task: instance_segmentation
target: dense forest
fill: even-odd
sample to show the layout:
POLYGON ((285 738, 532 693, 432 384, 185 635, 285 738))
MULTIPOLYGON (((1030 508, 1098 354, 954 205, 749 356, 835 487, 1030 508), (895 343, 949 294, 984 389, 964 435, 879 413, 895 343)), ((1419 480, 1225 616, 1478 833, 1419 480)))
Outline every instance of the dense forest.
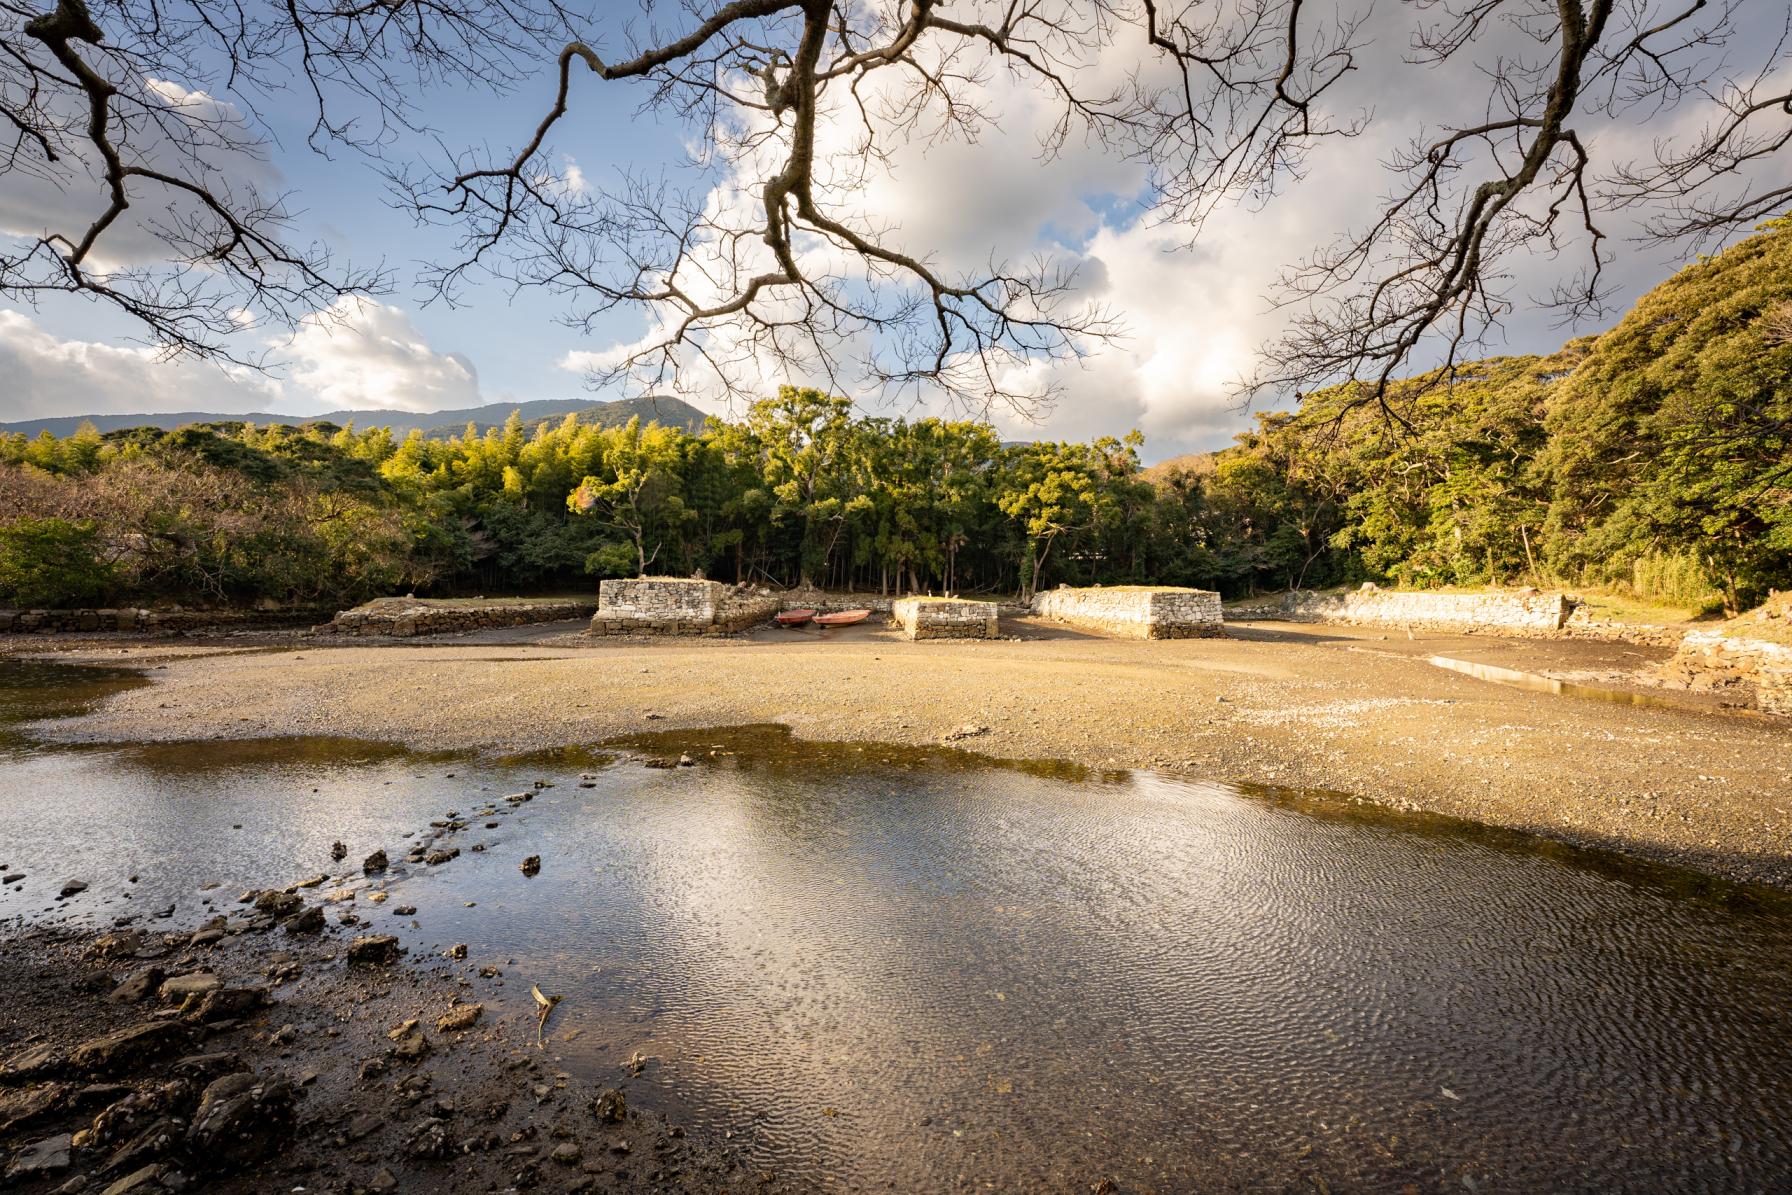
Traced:
POLYGON ((1792 583, 1792 221, 1781 220, 1724 253, 1691 265, 1644 297, 1611 332, 1571 343, 1552 356, 1494 358, 1403 383, 1388 403, 1370 403, 1348 387, 1305 396, 1295 412, 1267 414, 1230 449, 1145 470, 1139 437, 1004 444, 982 423, 859 416, 848 400, 792 387, 696 434, 637 421, 606 429, 569 418, 526 434, 521 423, 441 440, 318 423, 297 427, 232 423, 0 438, 0 605, 59 606, 114 602, 340 604, 390 592, 471 593, 590 588, 592 577, 697 572, 720 579, 890 591, 1021 592, 1057 582, 1156 582, 1216 588, 1229 596, 1372 579, 1418 586, 1532 582, 1623 587, 1679 602, 1739 608, 1792 583))

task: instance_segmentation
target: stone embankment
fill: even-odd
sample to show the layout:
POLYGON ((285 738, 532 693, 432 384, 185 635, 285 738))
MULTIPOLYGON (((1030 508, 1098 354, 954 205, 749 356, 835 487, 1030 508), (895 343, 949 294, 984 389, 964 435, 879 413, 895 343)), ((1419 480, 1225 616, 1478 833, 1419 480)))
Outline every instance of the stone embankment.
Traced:
POLYGON ((1420 591, 1390 591, 1367 586, 1360 590, 1339 595, 1297 590, 1284 596, 1277 617, 1292 621, 1433 629, 1515 635, 1559 635, 1575 607, 1565 594, 1528 589, 1474 593, 1451 593, 1420 591))
POLYGON ((758 590, 745 590, 714 581, 665 577, 601 581, 598 607, 591 620, 590 632, 595 635, 716 635, 738 632, 770 620, 782 606, 778 596, 758 590))
POLYGON ((1792 595, 1774 595, 1760 608, 1716 627, 1687 631, 1674 656, 1662 666, 1662 678, 1669 683, 1699 689, 1715 689, 1735 685, 1753 685, 1757 708, 1765 712, 1792 716, 1792 595))
POLYGON ((82 608, 78 609, 0 610, 0 633, 28 633, 59 634, 93 632, 133 633, 170 632, 275 625, 317 616, 318 611, 305 609, 249 610, 159 610, 143 608, 82 608))
POLYGON ((965 639, 974 638, 997 638, 999 609, 996 603, 943 598, 911 597, 897 600, 892 607, 893 618, 910 641, 949 638, 965 639))
POLYGON ((1175 639, 1224 635, 1224 625, 1220 595, 1216 592, 1178 587, 1127 586, 1078 588, 1064 586, 1037 594, 1031 607, 1035 615, 1065 624, 1120 637, 1151 639, 1175 639))
POLYGON ((592 613, 593 603, 573 601, 496 601, 481 603, 460 601, 438 602, 422 599, 380 599, 341 613, 316 630, 321 633, 366 637, 407 637, 456 633, 582 618, 592 613))

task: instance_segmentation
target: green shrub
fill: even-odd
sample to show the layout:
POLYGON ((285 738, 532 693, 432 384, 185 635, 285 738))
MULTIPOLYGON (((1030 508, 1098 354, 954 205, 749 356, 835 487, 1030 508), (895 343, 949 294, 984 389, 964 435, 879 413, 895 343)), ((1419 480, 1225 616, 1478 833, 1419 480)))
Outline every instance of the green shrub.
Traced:
POLYGON ((63 608, 91 604, 111 591, 116 581, 113 566, 98 556, 98 526, 91 521, 25 517, 0 526, 0 603, 18 606, 63 608))

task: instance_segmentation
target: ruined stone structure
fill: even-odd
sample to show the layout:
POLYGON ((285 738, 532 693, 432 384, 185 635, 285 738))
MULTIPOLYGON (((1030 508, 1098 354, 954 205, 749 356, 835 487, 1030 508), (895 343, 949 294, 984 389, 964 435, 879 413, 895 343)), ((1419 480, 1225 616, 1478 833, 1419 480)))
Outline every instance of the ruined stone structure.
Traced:
POLYGON ((1556 634, 1562 630, 1574 606, 1563 593, 1528 590, 1494 591, 1479 593, 1444 593, 1420 591, 1391 591, 1369 588, 1344 594, 1324 594, 1308 591, 1294 591, 1284 597, 1280 616, 1289 620, 1511 634, 1556 634))
POLYGON ((328 613, 322 610, 158 610, 134 608, 80 608, 48 610, 0 610, 0 633, 27 633, 124 632, 132 633, 177 632, 220 627, 243 627, 286 624, 328 613))
POLYGON ((1769 713, 1792 715, 1792 644, 1740 636, 1730 629, 1687 631, 1675 656, 1662 666, 1665 677, 1697 687, 1713 687, 1725 683, 1743 682, 1755 686, 1757 708, 1769 713))
POLYGON ((1223 636, 1224 626, 1220 596, 1217 592, 1178 587, 1125 586, 1078 588, 1063 586, 1035 595, 1032 611, 1040 617, 1119 637, 1162 639, 1223 636))
POLYGON ((910 597, 897 600, 892 607, 893 616, 909 640, 919 640, 947 638, 994 638, 997 634, 999 608, 996 603, 943 598, 910 597))
POLYGON ((720 634, 738 632, 767 621, 781 608, 777 596, 759 593, 738 593, 720 582, 679 578, 651 577, 600 582, 599 606, 591 621, 590 632, 597 635, 643 634, 670 635, 720 634))
POLYGON ((352 610, 340 612, 329 623, 315 629, 320 633, 373 637, 406 637, 453 633, 575 619, 587 616, 594 609, 590 602, 552 601, 431 602, 427 599, 379 599, 352 610))

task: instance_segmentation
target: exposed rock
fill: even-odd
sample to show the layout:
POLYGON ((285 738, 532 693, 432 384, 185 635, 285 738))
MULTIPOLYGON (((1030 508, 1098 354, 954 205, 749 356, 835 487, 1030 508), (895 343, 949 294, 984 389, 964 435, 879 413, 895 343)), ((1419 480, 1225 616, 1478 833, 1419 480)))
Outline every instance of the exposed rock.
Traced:
POLYGON ((128 929, 104 935, 94 942, 89 952, 97 958, 128 958, 136 955, 143 949, 144 941, 142 931, 128 929))
POLYGON ((412 1018, 388 1033, 388 1038, 394 1042, 393 1055, 401 1060, 415 1061, 426 1055, 431 1047, 417 1019, 412 1018))
POLYGON ((30 1081, 53 1073, 61 1069, 65 1061, 60 1051, 50 1044, 41 1044, 27 1049, 15 1055, 0 1067, 0 1082, 15 1083, 30 1081))
POLYGON ((399 1182, 389 1169, 381 1166, 367 1182, 367 1189, 377 1195, 383 1195, 396 1189, 399 1182))
POLYGON ((67 1101, 69 1087, 59 1084, 44 1084, 24 1090, 0 1093, 0 1132, 8 1131, 58 1109, 67 1101))
POLYGON ((227 1074, 243 1072, 249 1069, 238 1054, 226 1051, 184 1056, 169 1065, 169 1073, 178 1078, 189 1078, 204 1084, 227 1074))
POLYGON ((17 1154, 5 1172, 5 1178, 10 1182, 21 1183, 50 1177, 67 1171, 72 1163, 72 1138, 70 1134, 62 1134, 42 1139, 27 1146, 17 1154))
POLYGON ((59 898, 64 899, 77 895, 87 890, 89 886, 85 881, 72 880, 63 884, 59 893, 59 898))
POLYGON ((436 1117, 428 1117, 414 1124, 407 1135, 406 1150, 411 1156, 422 1158, 443 1158, 452 1151, 452 1142, 448 1122, 436 1117))
POLYGON ((370 875, 386 871, 389 865, 388 857, 385 851, 381 849, 374 852, 365 858, 362 866, 364 874, 370 875))
POLYGON ((444 957, 455 960, 463 960, 467 958, 468 954, 468 946, 463 943, 458 943, 448 948, 443 952, 444 957))
POLYGON ((138 1003, 148 998, 159 990, 165 978, 165 974, 160 967, 151 965, 134 972, 116 987, 109 995, 110 1000, 122 1003, 138 1003))
POLYGON ((210 972, 196 972, 170 977, 163 982, 160 989, 160 996, 165 1001, 173 1003, 183 1003, 188 997, 201 995, 221 987, 222 981, 218 975, 210 972))
POLYGON ((100 1195, 145 1195, 149 1192, 166 1189, 161 1181, 166 1168, 160 1163, 151 1163, 121 1178, 104 1188, 100 1195))
POLYGON ((573 1141, 565 1141, 555 1147, 550 1155, 551 1160, 562 1165, 575 1165, 582 1159, 582 1150, 578 1143, 573 1141))
POLYGON ((276 1153, 290 1140, 296 1121, 297 1091, 285 1077, 237 1073, 216 1080, 205 1089, 186 1136, 194 1161, 211 1170, 239 1169, 276 1153))
POLYGON ((531 855, 524 859, 520 865, 520 869, 525 876, 533 877, 539 873, 541 866, 541 861, 539 855, 531 855))
POLYGON ((76 1047, 70 1054, 70 1064, 77 1070, 90 1073, 115 1072, 141 1065, 186 1046, 190 1039, 189 1030, 175 1021, 154 1021, 130 1027, 89 1040, 76 1047))
POLYGON ((311 934, 321 932, 325 927, 325 915, 322 907, 314 905, 289 918, 283 923, 283 927, 288 934, 311 934))
POLYGON ((107 1160, 105 1169, 112 1172, 136 1170, 166 1154, 178 1144, 181 1138, 182 1125, 171 1117, 163 1116, 151 1121, 117 1149, 107 1160))
POLYGON ((347 961, 349 965, 383 965, 391 963, 398 957, 400 950, 398 939, 391 935, 372 935, 355 938, 347 949, 347 961))
POLYGON ((477 1022, 483 1011, 483 1003, 455 1005, 437 1020, 438 1032, 457 1032, 469 1029, 477 1022))
POLYGON ((595 1098, 592 1104, 592 1111, 597 1120, 606 1123, 623 1123, 627 1117, 626 1097, 620 1089, 612 1088, 605 1091, 595 1098))
POLYGON ((276 918, 289 917, 300 912, 304 907, 303 898, 296 893, 277 890, 268 890, 258 894, 253 906, 256 910, 276 918))
POLYGON ((136 1137, 147 1127, 165 1119, 173 1112, 186 1113, 199 1090, 190 1082, 177 1080, 129 1093, 109 1105, 94 1117, 82 1145, 106 1146, 136 1137))
POLYGON ((412 905, 400 905, 393 908, 393 914, 400 917, 413 916, 417 913, 417 908, 412 905))
POLYGON ((182 1008, 183 1018, 192 1023, 205 1024, 237 1018, 266 1006, 269 1002, 267 989, 259 987, 221 988, 188 999, 182 1008))
POLYGON ((348 852, 345 844, 339 840, 333 843, 330 852, 332 860, 339 862, 345 858, 348 852))

